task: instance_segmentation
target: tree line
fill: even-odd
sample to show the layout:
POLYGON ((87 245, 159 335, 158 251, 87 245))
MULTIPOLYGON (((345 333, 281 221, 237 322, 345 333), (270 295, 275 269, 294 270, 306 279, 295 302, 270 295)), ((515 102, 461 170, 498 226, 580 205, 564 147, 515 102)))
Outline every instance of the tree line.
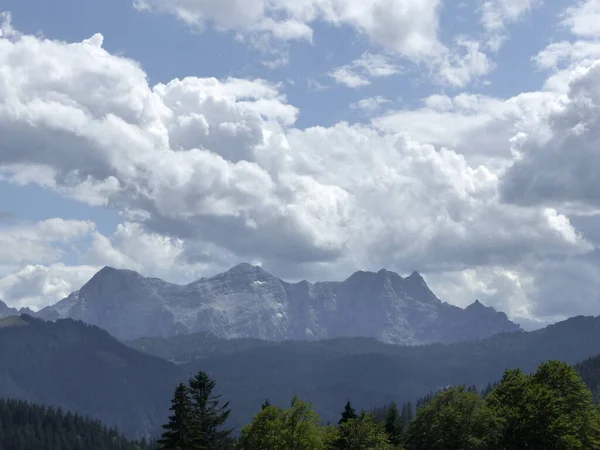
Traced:
POLYGON ((200 372, 186 383, 176 387, 171 403, 170 415, 157 442, 135 442, 126 439, 114 429, 105 427, 101 422, 55 408, 35 405, 16 400, 0 400, 0 450, 157 450, 439 450, 543 450, 600 449, 600 410, 577 370, 595 387, 598 377, 595 371, 599 359, 583 362, 585 370, 575 369, 564 363, 553 361, 541 364, 535 373, 526 374, 520 370, 507 370, 501 380, 479 391, 475 386, 454 387, 426 395, 413 404, 407 403, 398 408, 394 403, 368 411, 356 411, 349 400, 343 407, 336 423, 323 423, 311 404, 295 396, 287 407, 272 404, 267 400, 249 423, 235 437, 227 422, 231 411, 229 402, 222 402, 220 396, 215 394, 216 382, 204 372, 200 372))
POLYGON ((24 401, 0 399, 0 450, 150 450, 152 443, 128 441, 113 428, 108 428, 99 421, 69 412, 64 413, 61 408, 56 408, 30 404, 24 401))
POLYGON ((404 450, 543 450, 600 449, 600 408, 593 403, 592 395, 575 369, 560 361, 550 361, 540 365, 535 373, 527 374, 518 369, 506 371, 501 381, 478 392, 475 387, 452 387, 417 401, 416 412, 409 403, 398 409, 395 404, 377 410, 357 412, 348 400, 337 424, 323 423, 311 404, 294 396, 288 408, 265 402, 250 423, 243 427, 237 437, 225 426, 230 413, 229 402, 221 404, 219 396, 214 394, 216 382, 203 372, 190 379, 188 385, 180 384, 174 392, 169 418, 157 448, 165 450, 404 450))

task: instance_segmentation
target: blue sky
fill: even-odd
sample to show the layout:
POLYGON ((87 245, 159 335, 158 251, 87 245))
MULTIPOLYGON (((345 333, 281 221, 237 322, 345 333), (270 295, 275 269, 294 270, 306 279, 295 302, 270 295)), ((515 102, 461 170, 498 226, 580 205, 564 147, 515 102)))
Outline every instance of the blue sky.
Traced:
POLYGON ((586 172, 596 161, 593 107, 577 101, 584 89, 594 89, 596 60, 599 56, 600 1, 472 0, 453 2, 438 0, 253 0, 224 3, 196 0, 176 4, 165 0, 57 0, 50 2, 4 0, 0 56, 0 130, 8 137, 0 147, 0 242, 15 248, 0 260, 0 298, 13 305, 44 306, 77 288, 102 265, 133 268, 144 274, 184 283, 243 261, 258 262, 284 279, 343 279, 355 270, 386 267, 406 274, 419 269, 441 298, 463 306, 478 298, 530 326, 600 309, 600 298, 592 294, 600 283, 595 254, 598 203, 585 184, 595 179, 586 172), (548 290, 560 272, 561 289, 581 297, 574 309, 548 290), (573 132, 577 150, 559 145, 573 132), (552 174, 559 187, 552 189, 544 174, 552 174))

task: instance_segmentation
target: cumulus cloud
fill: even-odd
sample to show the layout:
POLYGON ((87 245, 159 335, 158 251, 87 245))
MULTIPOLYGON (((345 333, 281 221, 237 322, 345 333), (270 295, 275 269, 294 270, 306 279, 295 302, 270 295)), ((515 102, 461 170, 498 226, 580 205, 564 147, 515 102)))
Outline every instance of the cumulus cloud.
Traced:
POLYGON ((17 308, 28 307, 37 310, 55 303, 79 288, 93 276, 101 268, 93 266, 67 266, 61 263, 57 263, 48 266, 40 265, 28 265, 16 272, 0 278, 0 298, 9 305, 17 308))
MULTIPOLYGON (((319 278, 337 278, 359 268, 389 268, 402 271, 421 270, 430 274, 512 266, 538 258, 569 258, 590 252, 593 247, 560 211, 549 205, 524 207, 500 202, 502 172, 470 158, 477 151, 474 139, 495 131, 501 142, 489 152, 509 158, 514 133, 530 134, 543 141, 545 112, 561 108, 560 93, 533 93, 506 100, 464 94, 453 97, 429 97, 422 110, 397 112, 373 122, 378 126, 341 123, 331 127, 293 128, 298 112, 281 93, 279 86, 262 80, 218 79, 189 77, 151 86, 143 69, 136 62, 105 51, 101 34, 81 42, 67 43, 14 34, 0 40, 0 128, 0 175, 7 181, 20 184, 37 183, 60 194, 118 211, 124 219, 113 235, 103 236, 89 223, 49 221, 34 225, 32 235, 48 236, 46 241, 31 240, 39 259, 23 258, 24 251, 10 258, 10 263, 53 273, 62 244, 80 236, 90 236, 91 243, 81 261, 93 269, 105 264, 136 269, 143 273, 183 282, 245 260, 262 263, 279 275, 317 273, 319 278), (434 124, 452 131, 446 138, 434 124), (423 122, 432 127, 428 137, 423 122)), ((14 294, 18 281, 5 282, 4 295, 17 302, 19 298, 45 299, 46 295, 14 294)), ((364 64, 365 72, 374 77, 389 74, 389 67, 364 64)), ((6 242, 27 236, 27 227, 8 230, 6 242)), ((290 4, 299 18, 303 13, 298 2, 290 4)), ((489 281, 500 292, 505 283, 489 281)), ((368 1, 361 8, 374 7, 368 1)))
POLYGON ((541 203, 558 206, 571 206, 583 208, 598 208, 600 204, 600 196, 597 189, 598 169, 600 165, 600 155, 598 151, 600 143, 600 94, 600 60, 588 66, 580 66, 571 72, 567 95, 562 108, 552 113, 549 119, 551 138, 543 142, 533 139, 526 135, 519 140, 516 146, 519 156, 502 181, 503 198, 507 201, 523 205, 536 205, 541 203))
POLYGON ((217 29, 250 32, 258 30, 271 31, 275 37, 282 39, 312 39, 312 24, 319 20, 335 25, 349 25, 379 44, 412 58, 419 58, 436 53, 441 45, 437 38, 439 0, 254 0, 235 0, 220 2, 209 0, 188 0, 181 2, 174 2, 167 0, 134 0, 134 6, 140 11, 153 11, 171 14, 191 26, 200 29, 207 23, 213 24, 217 29))
POLYGON ((433 95, 425 98, 421 108, 393 111, 373 119, 373 123, 378 129, 388 132, 406 132, 421 142, 451 148, 463 155, 472 164, 484 164, 488 167, 503 167, 512 162, 514 141, 521 136, 525 135, 544 143, 552 136, 548 119, 551 113, 561 110, 563 106, 562 96, 558 93, 550 91, 523 93, 508 99, 502 99, 465 93, 452 97, 445 95, 433 95))
MULTIPOLYGON (((480 48, 480 44, 472 40, 460 38, 449 47, 438 39, 440 0, 263 0, 215 2, 210 0, 190 0, 175 3, 167 0, 134 0, 134 6, 141 11, 152 11, 170 14, 196 29, 201 31, 207 23, 219 30, 232 30, 238 33, 238 38, 247 42, 265 53, 272 53, 274 48, 278 56, 264 63, 271 68, 288 63, 287 49, 283 50, 278 42, 292 40, 313 41, 312 25, 319 20, 334 26, 344 25, 350 26, 384 49, 416 63, 429 65, 439 81, 461 87, 490 71, 493 66, 480 48)), ((370 77, 387 76, 398 72, 399 68, 382 55, 366 55, 373 60, 367 62, 372 66, 379 65, 380 72, 370 72, 369 67, 360 66, 360 59, 349 65, 333 69, 329 74, 338 82, 353 88, 369 85, 370 77)), ((509 0, 488 2, 496 6, 489 9, 495 11, 508 20, 513 14, 514 6, 505 5, 509 0)))
POLYGON ((62 245, 66 244, 88 235, 94 231, 95 227, 94 223, 88 221, 66 220, 59 218, 45 220, 34 224, 19 224, 11 222, 7 225, 0 223, 0 246, 2 250, 0 254, 0 264, 20 264, 36 262, 44 263, 57 261, 63 256, 64 252, 62 245))
POLYGON ((596 38, 600 37, 600 0, 580 0, 578 5, 567 8, 564 14, 563 24, 570 28, 572 33, 579 36, 589 38, 596 38))
POLYGON ((573 64, 584 64, 592 62, 600 57, 600 42, 586 41, 578 41, 574 42, 564 41, 552 43, 534 57, 534 59, 540 68, 545 69, 563 69, 573 64))

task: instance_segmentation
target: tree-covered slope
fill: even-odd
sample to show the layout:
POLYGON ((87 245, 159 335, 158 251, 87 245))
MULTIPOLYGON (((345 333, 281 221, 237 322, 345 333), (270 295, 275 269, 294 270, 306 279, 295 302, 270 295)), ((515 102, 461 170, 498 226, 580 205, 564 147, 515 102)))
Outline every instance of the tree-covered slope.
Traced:
POLYGON ((506 368, 520 368, 528 372, 534 370, 542 362, 553 359, 574 363, 600 353, 600 318, 576 317, 534 332, 522 332, 502 334, 484 340, 446 345, 437 344, 418 347, 405 347, 384 344, 373 339, 338 339, 314 342, 268 342, 256 340, 224 340, 205 334, 175 337, 168 339, 140 339, 129 344, 135 348, 183 363, 184 370, 189 373, 204 370, 217 379, 225 397, 232 400, 234 426, 246 423, 267 397, 277 404, 286 404, 294 394, 312 402, 325 420, 334 420, 347 398, 352 398, 357 408, 370 408, 393 400, 399 404, 450 385, 475 384, 480 390, 491 381, 498 380, 506 368))
POLYGON ((0 397, 21 399, 40 404, 57 406, 98 419, 110 426, 115 426, 129 437, 138 437, 155 432, 166 416, 172 385, 180 379, 181 370, 177 366, 160 359, 134 350, 124 345, 99 328, 68 319, 50 323, 24 315, 0 319, 0 397))
POLYGON ((10 400, 0 399, 0 450, 146 450, 151 447, 144 441, 136 442, 128 440, 116 431, 105 426, 99 421, 68 412, 64 413, 61 409, 32 404, 18 400, 10 400))

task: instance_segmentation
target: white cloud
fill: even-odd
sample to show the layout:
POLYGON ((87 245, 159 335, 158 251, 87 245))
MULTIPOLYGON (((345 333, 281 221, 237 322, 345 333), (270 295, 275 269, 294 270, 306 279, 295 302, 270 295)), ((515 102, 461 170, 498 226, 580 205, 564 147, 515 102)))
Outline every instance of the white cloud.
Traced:
POLYGON ((376 118, 372 121, 379 130, 390 132, 406 132, 419 141, 453 149, 466 157, 471 164, 485 164, 490 168, 503 167, 512 162, 515 137, 526 135, 541 142, 546 142, 552 135, 547 119, 551 113, 561 110, 564 102, 560 93, 550 92, 527 92, 506 100, 464 93, 451 97, 443 95, 433 95, 425 98, 423 108, 397 111, 376 118))
POLYGON ((439 64, 438 75, 442 81, 456 87, 463 87, 470 83, 471 81, 489 73, 494 66, 485 53, 480 50, 481 44, 468 39, 461 38, 456 40, 454 49, 446 54, 439 64))
POLYGON ((0 255, 0 264, 12 265, 39 262, 44 263, 57 261, 64 255, 63 245, 88 235, 94 231, 95 227, 94 223, 87 221, 67 220, 55 218, 32 224, 10 224, 6 226, 0 225, 0 247, 2 251, 0 255))
POLYGON ((600 42, 578 41, 574 42, 562 41, 553 43, 537 54, 534 58, 540 68, 547 69, 559 69, 565 61, 568 65, 572 64, 586 64, 592 62, 600 57, 600 42))
POLYGON ((4 12, 0 11, 0 38, 14 38, 19 36, 19 34, 12 25, 12 17, 10 12, 4 12))
POLYGON ((535 7, 541 5, 541 0, 486 0, 482 6, 482 22, 487 31, 500 31, 504 29, 507 23, 513 22, 518 20, 526 13, 530 11, 535 7))
POLYGON ((134 6, 140 11, 155 11, 171 14, 191 26, 201 29, 207 22, 213 24, 217 29, 250 32, 260 29, 273 31, 274 36, 281 39, 307 39, 312 36, 310 25, 319 20, 336 25, 348 25, 365 34, 376 43, 393 50, 412 59, 420 59, 427 55, 437 54, 441 45, 437 38, 439 0, 233 0, 225 2, 216 2, 212 0, 188 0, 180 2, 174 2, 167 0, 134 0, 134 6))
POLYGON ((481 18, 483 26, 487 33, 487 45, 493 50, 497 51, 506 39, 505 32, 506 25, 517 21, 534 8, 539 6, 544 2, 541 0, 486 0, 481 7, 481 18))
POLYGON ((332 71, 329 75, 339 84, 343 84, 350 88, 357 88, 369 85, 371 82, 367 79, 360 75, 354 72, 347 67, 341 67, 332 71))
POLYGON ((60 263, 47 266, 41 265, 27 265, 23 269, 0 278, 0 297, 9 305, 15 307, 29 307, 36 310, 55 303, 79 288, 93 276, 101 268, 93 266, 66 266, 60 263))
MULTIPOLYGON (((7 231, 10 242, 28 235, 47 235, 48 242, 30 239, 35 260, 22 251, 6 260, 11 265, 46 264, 49 271, 60 256, 60 246, 80 236, 91 236, 91 244, 81 261, 93 267, 109 264, 175 280, 179 274, 183 282, 244 260, 259 261, 283 274, 318 273, 320 279, 337 278, 361 267, 435 273, 503 269, 489 284, 508 293, 503 281, 519 270, 511 268, 534 259, 569 258, 592 251, 592 246, 555 207, 532 205, 526 208, 500 202, 501 171, 476 161, 477 152, 508 161, 516 138, 544 140, 548 118, 568 100, 556 92, 531 93, 505 100, 467 94, 429 97, 421 110, 398 112, 375 121, 376 126, 343 124, 299 130, 292 127, 298 114, 275 85, 262 80, 218 79, 191 77, 150 86, 144 70, 134 61, 110 54, 102 48, 102 36, 98 35, 80 43, 64 43, 27 36, 0 40, 0 146, 0 174, 13 183, 36 183, 79 200, 104 205, 121 213, 125 220, 111 237, 94 232, 93 224, 52 222, 7 231)), ((43 288, 41 293, 7 294, 18 281, 5 282, 4 292, 14 303, 25 297, 41 303, 47 292, 62 292, 69 287, 43 288)), ((369 56, 361 67, 367 77, 389 75, 390 69, 369 56)), ((588 89, 582 76, 579 89, 594 101, 592 85, 588 89)), ((297 17, 311 16, 296 3, 289 4, 297 17)))
POLYGON ((600 37, 600 0, 580 0, 577 6, 570 7, 565 11, 563 24, 569 27, 572 33, 579 36, 589 38, 596 38, 600 37))
POLYGON ((532 320, 534 305, 530 299, 533 289, 534 278, 516 267, 508 267, 491 266, 446 273, 427 275, 427 281, 431 288, 441 299, 463 307, 469 306, 476 298, 486 304, 504 312, 512 318, 532 320))
POLYGON ((368 113, 372 113, 381 108, 381 106, 387 103, 391 103, 391 101, 381 96, 376 96, 374 97, 366 98, 362 99, 357 102, 351 104, 350 107, 353 109, 357 109, 362 110, 368 113))
POLYGON ((371 84, 371 79, 375 78, 388 77, 400 73, 400 68, 389 56, 378 54, 373 54, 365 52, 350 64, 335 69, 329 74, 338 84, 343 84, 351 88, 357 88, 371 84))
POLYGON ((560 207, 583 208, 598 208, 600 204, 600 196, 597 189, 598 169, 600 165, 600 155, 598 151, 600 143, 600 74, 600 60, 588 66, 579 66, 570 72, 567 95, 564 99, 563 107, 553 112, 548 118, 551 139, 541 142, 526 135, 518 141, 516 148, 519 156, 507 173, 502 182, 503 197, 508 201, 524 205, 547 204, 560 207))
MULTIPOLYGON (((493 66, 480 48, 481 44, 459 36, 450 48, 439 40, 439 17, 442 0, 235 0, 224 2, 217 2, 210 0, 188 0, 175 3, 169 0, 134 0, 135 7, 141 11, 152 11, 170 14, 198 30, 202 30, 207 23, 212 24, 217 30, 236 30, 238 38, 267 53, 280 46, 276 41, 302 40, 313 42, 313 24, 318 20, 334 26, 344 25, 354 28, 357 33, 367 36, 373 43, 410 61, 428 66, 438 81, 461 87, 490 71, 493 66)), ((351 65, 331 70, 330 75, 338 82, 353 88, 369 85, 371 77, 388 76, 399 71, 395 65, 388 65, 384 72, 364 74, 351 65)), ((486 4, 484 15, 490 26, 494 22, 507 22, 513 20, 522 13, 515 0, 490 0, 486 4)), ((268 67, 278 67, 288 63, 287 50, 276 58, 265 62, 268 67)), ((527 4, 534 5, 536 0, 529 0, 527 4)), ((383 58, 380 54, 371 56, 383 58)))

